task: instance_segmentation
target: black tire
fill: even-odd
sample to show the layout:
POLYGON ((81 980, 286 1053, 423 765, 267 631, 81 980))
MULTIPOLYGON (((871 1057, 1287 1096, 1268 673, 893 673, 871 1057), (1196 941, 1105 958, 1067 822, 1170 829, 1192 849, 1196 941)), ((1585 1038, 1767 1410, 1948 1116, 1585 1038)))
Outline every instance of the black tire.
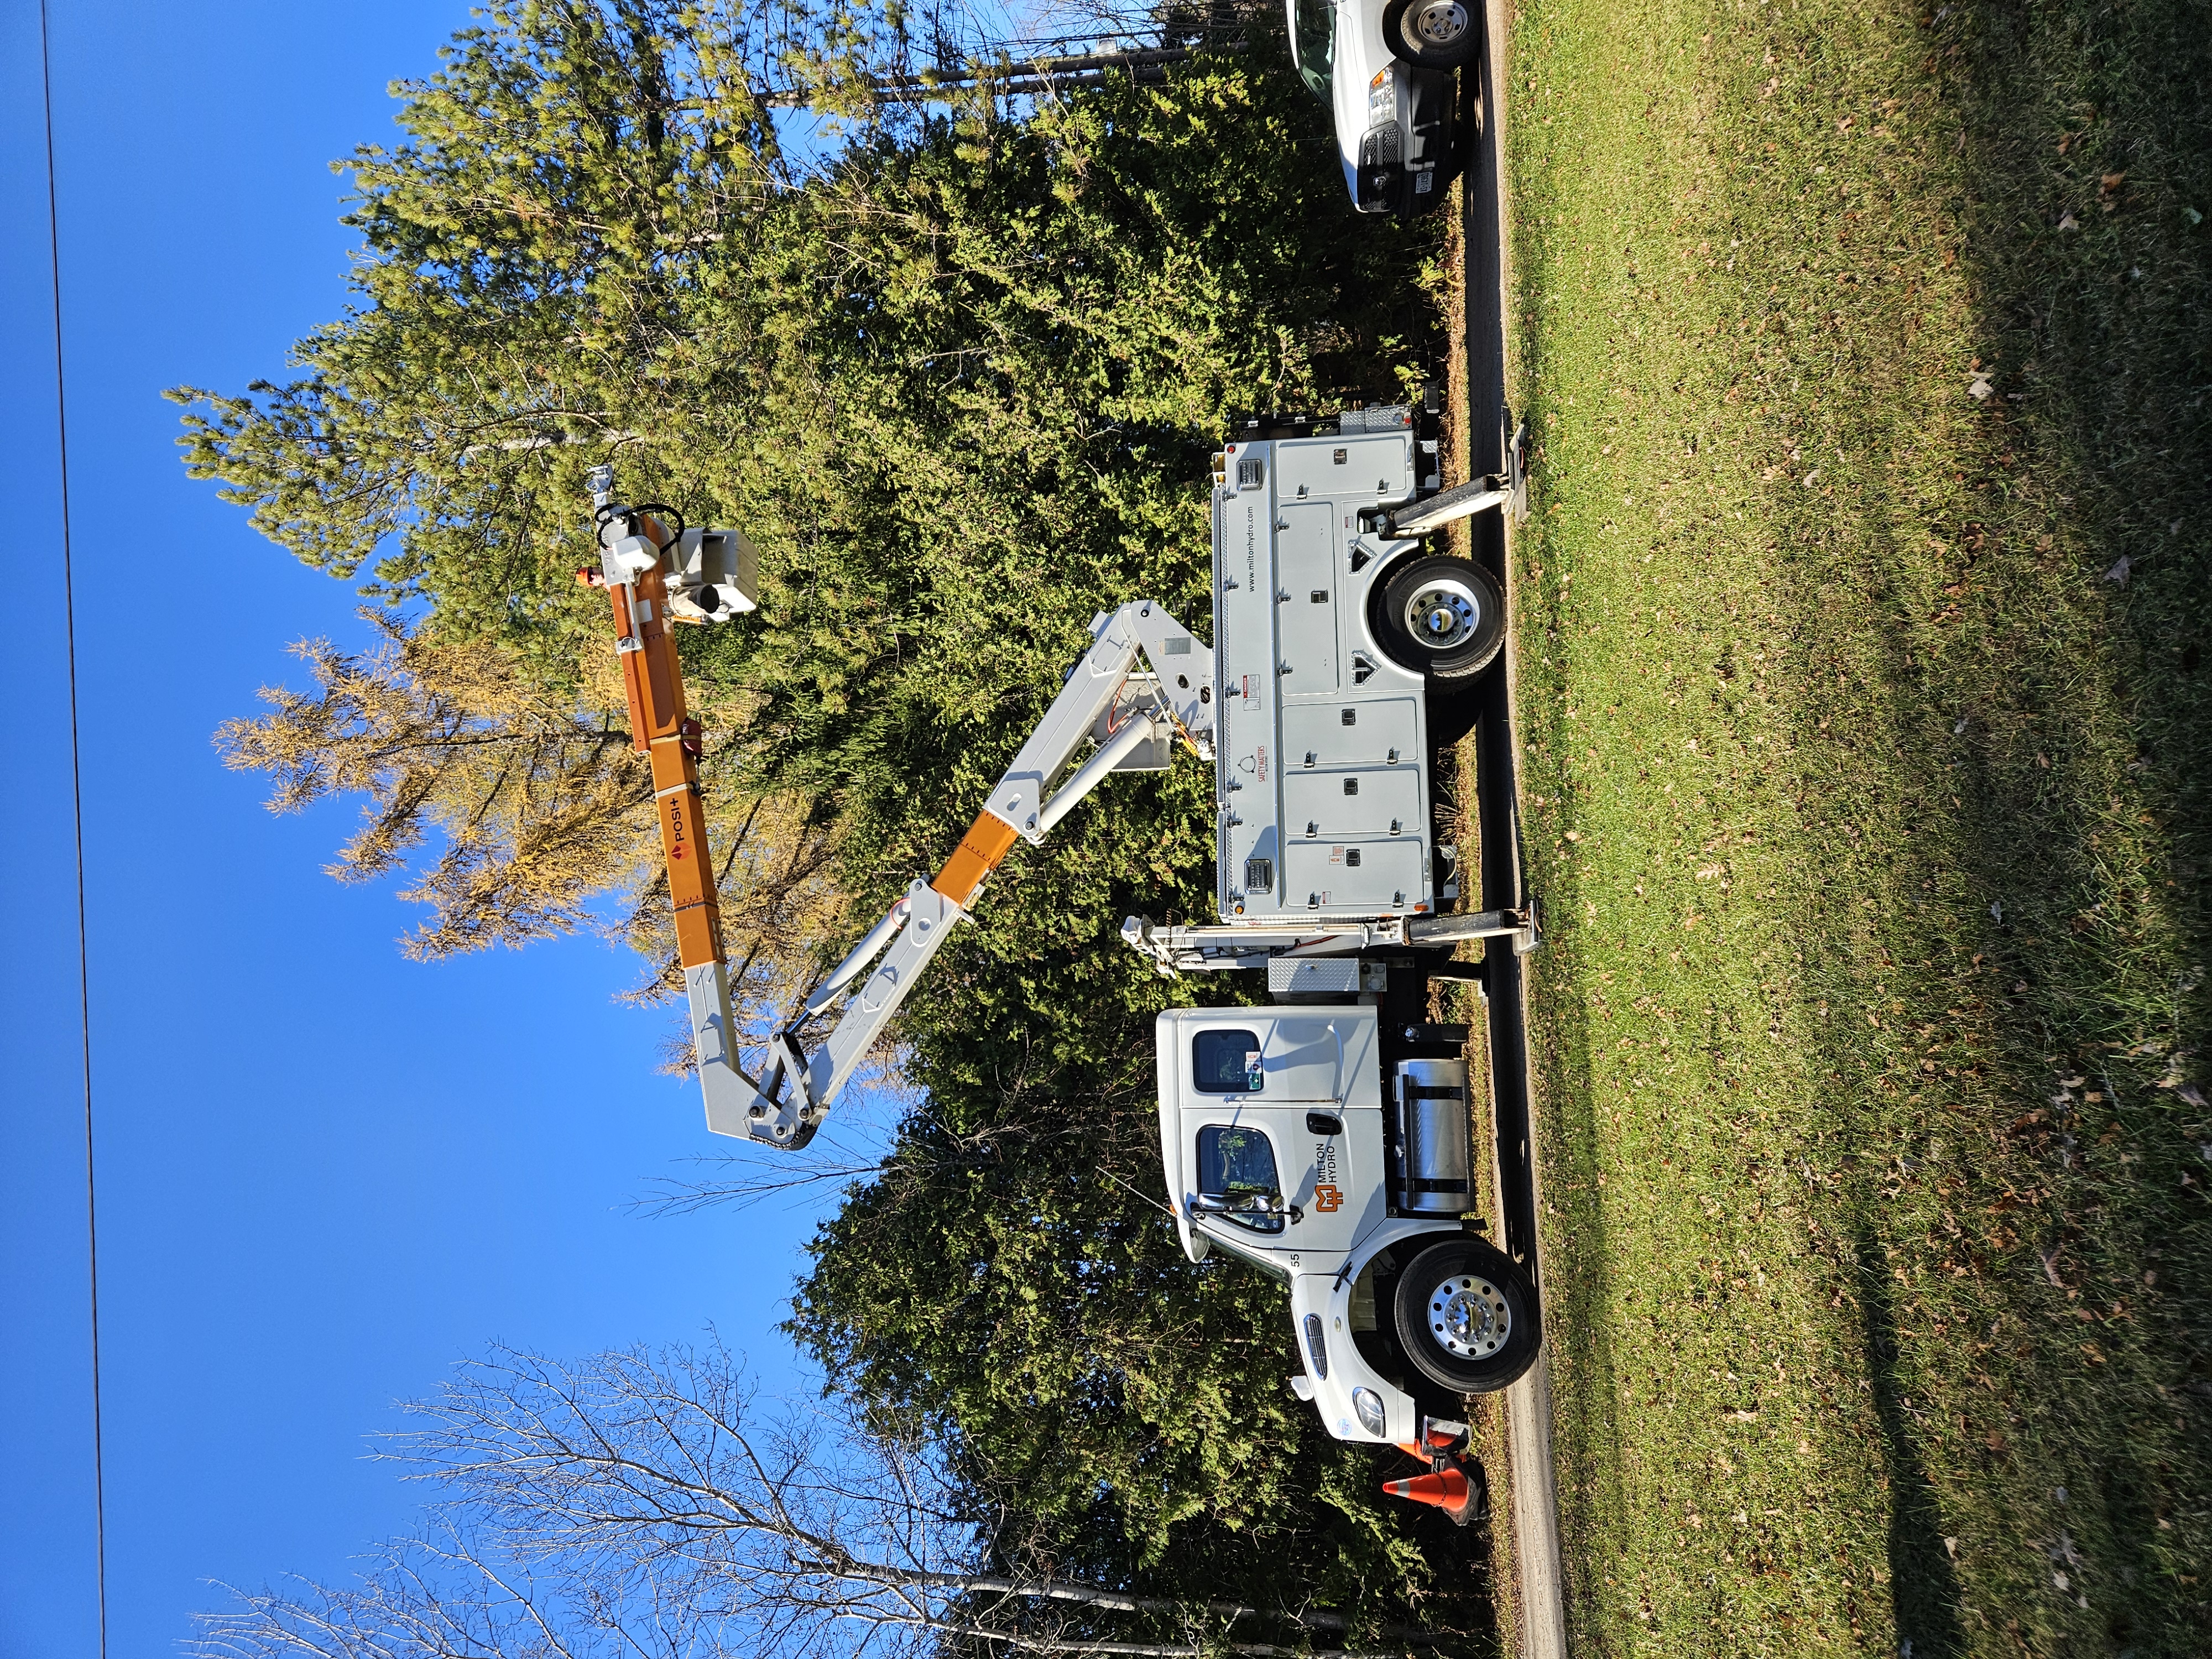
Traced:
POLYGON ((1390 0, 1382 16, 1382 33, 1387 47, 1401 61, 1426 69, 1456 70, 1476 61, 1483 46, 1483 24, 1480 0, 1390 0))
POLYGON ((1415 556, 1399 566, 1381 586, 1373 621, 1378 647, 1399 666, 1439 681, 1468 680, 1485 671, 1498 656, 1504 640, 1504 603, 1498 584, 1486 569, 1469 560, 1445 556, 1415 556))
POLYGON ((1393 1297, 1397 1336, 1407 1360, 1423 1376, 1447 1389, 1465 1395, 1503 1389, 1526 1372, 1536 1357, 1540 1340, 1533 1290, 1522 1271, 1495 1247, 1474 1238, 1451 1238, 1425 1249, 1399 1273, 1393 1297))

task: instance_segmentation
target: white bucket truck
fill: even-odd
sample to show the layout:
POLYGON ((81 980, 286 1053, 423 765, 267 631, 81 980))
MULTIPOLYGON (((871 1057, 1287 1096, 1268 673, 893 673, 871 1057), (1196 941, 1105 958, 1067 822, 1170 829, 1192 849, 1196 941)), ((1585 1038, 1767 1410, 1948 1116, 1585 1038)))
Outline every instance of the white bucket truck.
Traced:
POLYGON ((1342 1440, 1443 1446, 1422 1419, 1456 1418, 1465 1395, 1504 1387, 1533 1362, 1539 1340, 1534 1289, 1523 1270, 1479 1234, 1465 1026, 1430 1022, 1431 981, 1481 979, 1481 968, 1450 959, 1456 941, 1497 936, 1534 945, 1534 915, 1516 908, 1448 915, 1458 894, 1455 849, 1440 823, 1435 756, 1470 726, 1468 689, 1503 644, 1502 598, 1490 574, 1423 539, 1451 520, 1520 501, 1517 443, 1505 474, 1440 493, 1432 406, 1248 422, 1216 459, 1212 508, 1215 642, 1212 649, 1156 605, 1135 600, 1093 621, 1091 642, 943 871, 908 892, 768 1041, 759 1077, 744 1072, 720 959, 685 963, 709 1128, 781 1148, 802 1146, 991 872, 1018 839, 1037 843, 1109 771, 1164 769, 1180 740, 1217 768, 1218 918, 1201 926, 1128 920, 1122 935, 1164 973, 1264 971, 1272 1004, 1168 1011, 1157 1024, 1163 1174, 1182 1248, 1194 1262, 1218 1250, 1283 1282, 1304 1368, 1291 1383, 1342 1440))

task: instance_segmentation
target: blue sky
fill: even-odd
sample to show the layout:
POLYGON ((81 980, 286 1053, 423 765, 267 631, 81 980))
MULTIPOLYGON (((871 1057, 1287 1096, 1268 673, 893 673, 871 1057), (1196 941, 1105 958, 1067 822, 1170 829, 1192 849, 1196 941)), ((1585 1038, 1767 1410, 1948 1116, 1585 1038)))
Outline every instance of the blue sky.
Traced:
MULTIPOLYGON (((455 1358, 497 1339, 560 1354, 721 1333, 775 1393, 809 1387, 775 1332, 810 1222, 789 1209, 647 1221, 622 1206, 708 1143, 694 1086, 653 1072, 665 1018, 614 1006, 635 962, 588 939, 428 967, 404 962, 392 943, 413 919, 387 889, 343 889, 319 871, 353 821, 345 805, 280 820, 261 808, 262 780, 222 770, 209 735, 267 682, 301 678, 283 647, 304 634, 360 638, 349 589, 292 563, 176 461, 177 411, 157 394, 178 382, 228 390, 282 371, 289 342, 341 311, 349 243, 328 160, 392 134, 389 80, 427 72, 466 7, 421 0, 232 1, 216 8, 58 0, 55 45, 98 1120, 112 1652, 166 1652, 222 1595, 204 1582, 341 1576, 362 1544, 406 1525, 416 1500, 363 1446, 455 1358)), ((11 485, 15 580, 1 731, 0 1216, 1 1659, 93 1652, 94 1612, 82 1139, 61 587, 35 6, 0 15, 0 450, 11 485)))

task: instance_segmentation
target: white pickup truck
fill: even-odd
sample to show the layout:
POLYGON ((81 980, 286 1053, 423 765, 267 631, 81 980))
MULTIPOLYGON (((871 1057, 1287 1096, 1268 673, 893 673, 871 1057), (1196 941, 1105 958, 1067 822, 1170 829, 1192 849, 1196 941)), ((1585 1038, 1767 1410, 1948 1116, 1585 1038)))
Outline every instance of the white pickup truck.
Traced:
POLYGON ((1286 0, 1292 61, 1305 85, 1330 111, 1346 183, 1358 211, 1407 218, 1443 205, 1465 153, 1456 71, 1473 72, 1482 50, 1482 18, 1476 0, 1286 0))
MULTIPOLYGON (((1456 851, 1440 820, 1435 759, 1473 720, 1468 687, 1501 648, 1502 599, 1488 572, 1424 540, 1442 524, 1522 499, 1517 443, 1504 474, 1441 492, 1432 406, 1248 422, 1216 459, 1212 507, 1215 643, 1211 648, 1157 605, 1138 599, 1094 620, 1091 641, 942 872, 908 893, 767 1040, 759 1076, 744 1072, 716 933, 684 958, 709 1129, 785 1149, 804 1146, 994 867, 1018 839, 1037 843, 1110 771, 1164 769, 1181 740, 1216 767, 1218 915, 1200 926, 1128 919, 1122 937, 1164 972, 1264 971, 1272 1005, 1170 1010, 1157 1025, 1163 1176, 1183 1249, 1194 1262, 1218 1250, 1283 1281, 1304 1369, 1291 1382, 1340 1439, 1435 1446, 1423 1418, 1455 1419, 1466 1395, 1503 1388, 1531 1364, 1540 1340, 1534 1288, 1522 1267, 1482 1237, 1475 1208, 1466 1026, 1430 1022, 1432 981, 1482 981, 1481 967, 1452 960, 1456 942, 1494 936, 1533 947, 1534 914, 1520 909, 1459 911, 1456 851)), ((652 608, 617 585, 617 623, 652 608)), ((605 499, 608 523, 647 522, 605 499)))

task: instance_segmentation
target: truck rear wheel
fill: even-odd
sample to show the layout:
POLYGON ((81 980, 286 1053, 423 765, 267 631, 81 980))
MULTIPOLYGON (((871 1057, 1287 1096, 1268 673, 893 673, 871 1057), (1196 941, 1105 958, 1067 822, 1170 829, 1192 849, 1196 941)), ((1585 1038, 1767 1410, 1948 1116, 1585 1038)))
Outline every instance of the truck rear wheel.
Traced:
POLYGON ((1454 1238, 1429 1247, 1399 1273, 1394 1297, 1396 1331, 1406 1357, 1421 1375, 1443 1388, 1462 1393, 1486 1393, 1503 1389, 1525 1373, 1535 1358, 1540 1340, 1533 1290, 1522 1271, 1495 1247, 1473 1238, 1454 1238))
POLYGON ((1467 680, 1486 670, 1497 657, 1504 638, 1504 599, 1495 578, 1483 567, 1469 560, 1446 556, 1413 557, 1391 574, 1382 586, 1375 618, 1378 644, 1397 665, 1438 680, 1467 680))

